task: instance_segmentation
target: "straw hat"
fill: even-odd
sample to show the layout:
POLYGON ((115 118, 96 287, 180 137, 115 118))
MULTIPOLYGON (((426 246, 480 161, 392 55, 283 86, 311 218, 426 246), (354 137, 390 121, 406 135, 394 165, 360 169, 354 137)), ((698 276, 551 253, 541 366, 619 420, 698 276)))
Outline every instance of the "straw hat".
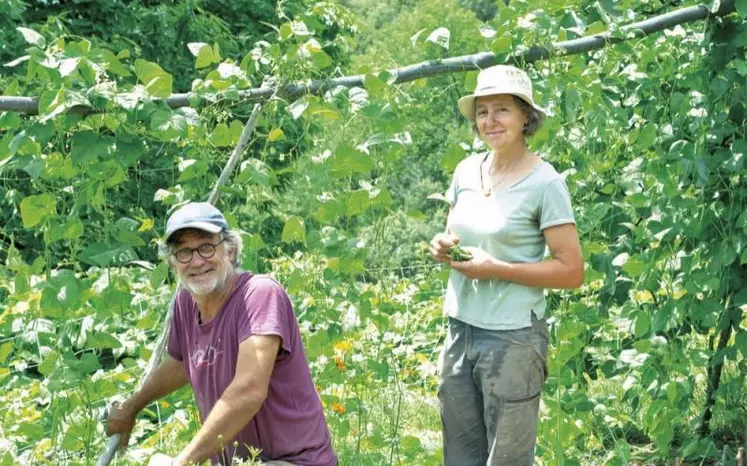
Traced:
POLYGON ((533 97, 532 84, 530 79, 526 72, 513 66, 505 65, 496 65, 480 71, 477 77, 477 84, 474 93, 463 97, 459 99, 458 103, 459 111, 468 119, 474 122, 475 116, 475 101, 476 97, 499 94, 509 94, 519 97, 533 107, 540 115, 543 120, 546 116, 546 111, 542 108, 534 103, 533 97))

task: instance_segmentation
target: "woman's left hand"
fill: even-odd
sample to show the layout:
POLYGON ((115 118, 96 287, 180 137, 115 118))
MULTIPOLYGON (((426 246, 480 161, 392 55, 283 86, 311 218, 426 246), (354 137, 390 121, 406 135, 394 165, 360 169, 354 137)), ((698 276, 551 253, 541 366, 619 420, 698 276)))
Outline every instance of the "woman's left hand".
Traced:
POLYGON ((480 248, 472 247, 464 247, 462 248, 472 254, 472 259, 465 261, 456 261, 452 260, 448 263, 452 268, 463 274, 470 279, 479 279, 500 278, 498 275, 500 265, 502 263, 480 248))

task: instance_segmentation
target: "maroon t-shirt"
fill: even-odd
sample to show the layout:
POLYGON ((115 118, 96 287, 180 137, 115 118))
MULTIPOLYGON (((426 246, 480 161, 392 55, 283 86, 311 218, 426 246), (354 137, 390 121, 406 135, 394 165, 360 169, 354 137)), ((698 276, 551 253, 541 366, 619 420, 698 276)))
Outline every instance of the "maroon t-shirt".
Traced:
MULTIPOLYGON (((271 278, 246 272, 239 276, 234 289, 219 314, 210 322, 200 325, 198 307, 188 291, 182 289, 176 301, 168 349, 170 357, 184 362, 186 372, 194 392, 203 423, 215 404, 235 376, 239 344, 253 335, 278 335, 281 339, 281 345, 269 383, 267 398, 257 413, 235 439, 226 439, 225 458, 248 457, 248 445, 261 449, 260 457, 265 460, 282 460, 301 466, 333 466, 337 464, 321 403, 312 381, 297 322, 289 298, 281 285, 271 278), (234 440, 238 442, 238 447, 234 448, 234 440)), ((213 457, 213 463, 220 463, 220 457, 213 457)))

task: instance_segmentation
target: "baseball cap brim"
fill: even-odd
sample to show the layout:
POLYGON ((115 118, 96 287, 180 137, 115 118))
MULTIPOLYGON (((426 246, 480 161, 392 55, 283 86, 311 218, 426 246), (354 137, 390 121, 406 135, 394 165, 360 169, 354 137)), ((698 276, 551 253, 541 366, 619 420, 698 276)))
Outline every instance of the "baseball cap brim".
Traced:
POLYGON ((178 231, 185 229, 192 228, 202 230, 213 234, 218 233, 223 229, 222 227, 208 222, 199 221, 195 221, 179 225, 177 228, 173 228, 169 231, 166 232, 166 236, 167 242, 172 235, 178 231))

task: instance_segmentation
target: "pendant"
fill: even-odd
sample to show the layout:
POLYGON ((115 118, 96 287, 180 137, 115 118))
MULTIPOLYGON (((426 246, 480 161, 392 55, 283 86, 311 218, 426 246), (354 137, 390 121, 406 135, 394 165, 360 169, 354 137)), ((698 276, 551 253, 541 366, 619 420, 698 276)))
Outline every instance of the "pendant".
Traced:
POLYGON ((484 192, 484 196, 487 198, 491 196, 492 192, 492 188, 485 191, 484 192))

